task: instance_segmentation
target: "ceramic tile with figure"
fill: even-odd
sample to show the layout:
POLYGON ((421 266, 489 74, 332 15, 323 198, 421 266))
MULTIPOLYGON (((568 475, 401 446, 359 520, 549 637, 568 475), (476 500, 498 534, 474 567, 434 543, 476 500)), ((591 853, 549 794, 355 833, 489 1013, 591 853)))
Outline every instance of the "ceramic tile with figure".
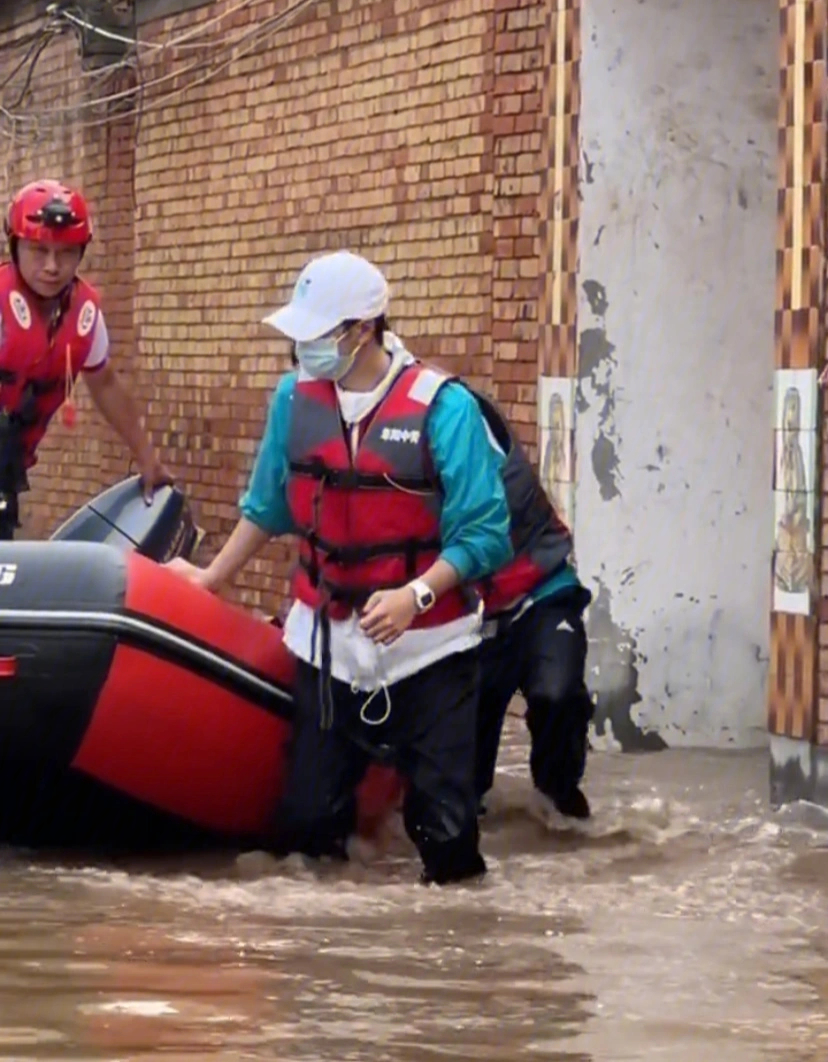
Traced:
POLYGON ((575 483, 556 482, 545 487, 557 513, 570 530, 574 530, 575 506, 575 483))
POLYGON ((538 391, 538 417, 541 456, 540 465, 541 480, 553 503, 563 516, 571 507, 570 493, 565 489, 575 481, 574 434, 574 405, 576 380, 569 377, 540 377, 538 391))
POLYGON ((816 504, 815 492, 778 489, 774 491, 774 513, 775 517, 773 577, 774 601, 774 611, 791 612, 806 614, 810 611, 810 594, 814 576, 814 554, 815 544, 814 531, 816 504))
POLYGON ((773 564, 774 609, 778 611, 806 613, 810 610, 810 593, 814 577, 813 557, 815 546, 815 486, 817 443, 816 433, 817 383, 815 370, 780 370, 775 374, 774 461, 774 556, 773 564))
POLYGON ((773 555, 773 589, 772 612, 810 616, 812 601, 812 590, 815 578, 814 559, 813 554, 775 551, 773 555))
POLYGON ((774 430, 790 430, 790 418, 796 414, 798 429, 805 431, 817 429, 818 396, 817 369, 779 369, 774 374, 774 430), (786 429, 786 417, 789 425, 786 429), (796 391, 796 399, 792 393, 796 391))
POLYGON ((774 472, 773 487, 774 491, 783 491, 787 493, 809 493, 814 491, 816 476, 816 461, 819 443, 816 430, 778 429, 774 431, 774 472))

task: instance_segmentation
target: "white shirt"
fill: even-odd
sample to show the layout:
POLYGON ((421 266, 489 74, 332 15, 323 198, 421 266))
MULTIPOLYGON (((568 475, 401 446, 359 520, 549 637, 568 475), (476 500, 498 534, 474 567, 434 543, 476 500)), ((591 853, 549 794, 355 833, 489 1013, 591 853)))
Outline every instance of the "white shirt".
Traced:
MULTIPOLYGON (((371 692, 401 680, 450 655, 470 649, 479 644, 482 615, 480 611, 437 626, 405 631, 391 646, 383 646, 372 641, 360 628, 360 616, 353 612, 346 620, 331 620, 331 672, 333 677, 349 684, 354 692, 360 690, 371 692)), ((346 392, 337 386, 336 391, 342 417, 348 429, 352 454, 356 449, 359 422, 379 404, 404 361, 411 357, 399 341, 386 333, 386 345, 393 356, 388 373, 372 392, 346 392)), ((293 603, 286 620, 284 631, 284 644, 299 658, 317 667, 321 667, 321 629, 313 639, 314 610, 298 600, 293 603)))
POLYGON ((83 366, 84 371, 99 370, 108 360, 110 352, 110 341, 103 313, 99 310, 93 333, 92 345, 83 366))

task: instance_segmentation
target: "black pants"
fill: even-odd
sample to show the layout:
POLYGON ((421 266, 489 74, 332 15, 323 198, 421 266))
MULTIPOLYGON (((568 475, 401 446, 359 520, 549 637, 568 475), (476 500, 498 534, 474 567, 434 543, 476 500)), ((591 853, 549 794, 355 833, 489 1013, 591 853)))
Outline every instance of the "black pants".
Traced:
POLYGON ((585 684, 587 640, 582 617, 589 593, 576 591, 540 601, 494 637, 483 640, 481 647, 481 690, 478 713, 476 790, 479 801, 493 784, 500 737, 507 709, 512 696, 520 689, 527 702, 526 720, 531 739, 530 770, 535 787, 551 798, 566 798, 581 782, 586 764, 589 722, 594 709, 585 684))
POLYGON ((18 526, 19 509, 18 506, 18 495, 10 493, 8 494, 0 495, 0 518, 0 541, 10 541, 14 539, 15 532, 18 526))
MULTIPOLYGON (((475 753, 475 713, 479 683, 479 666, 476 650, 445 657, 414 675, 389 685, 390 713, 385 723, 372 726, 359 717, 369 695, 363 691, 353 692, 348 684, 332 679, 333 727, 323 730, 320 725, 320 670, 299 661, 294 689, 294 719, 286 792, 279 814, 276 848, 281 851, 299 851, 311 856, 343 853, 345 841, 356 825, 355 791, 372 759, 393 763, 408 783, 403 810, 405 828, 424 862, 423 880, 444 885, 486 872, 480 851, 474 781, 475 753)), ((386 710, 386 699, 381 689, 363 712, 368 719, 379 719, 386 710)))

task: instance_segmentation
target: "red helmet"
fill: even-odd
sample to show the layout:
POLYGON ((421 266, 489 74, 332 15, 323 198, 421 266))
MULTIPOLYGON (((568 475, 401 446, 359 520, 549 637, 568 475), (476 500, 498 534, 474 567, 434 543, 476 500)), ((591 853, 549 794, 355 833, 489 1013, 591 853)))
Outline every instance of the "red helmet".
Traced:
POLYGON ((40 180, 28 184, 18 192, 9 206, 5 227, 7 237, 62 245, 85 246, 92 238, 92 228, 88 206, 82 194, 54 180, 40 180))

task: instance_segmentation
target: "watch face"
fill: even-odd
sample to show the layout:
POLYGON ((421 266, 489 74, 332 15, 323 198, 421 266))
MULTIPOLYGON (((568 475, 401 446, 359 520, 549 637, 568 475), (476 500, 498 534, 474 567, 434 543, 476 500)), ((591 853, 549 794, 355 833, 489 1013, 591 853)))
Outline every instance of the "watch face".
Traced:
POLYGON ((433 590, 427 584, 419 583, 411 587, 414 591, 417 610, 421 612, 431 607, 436 602, 436 597, 433 590))

